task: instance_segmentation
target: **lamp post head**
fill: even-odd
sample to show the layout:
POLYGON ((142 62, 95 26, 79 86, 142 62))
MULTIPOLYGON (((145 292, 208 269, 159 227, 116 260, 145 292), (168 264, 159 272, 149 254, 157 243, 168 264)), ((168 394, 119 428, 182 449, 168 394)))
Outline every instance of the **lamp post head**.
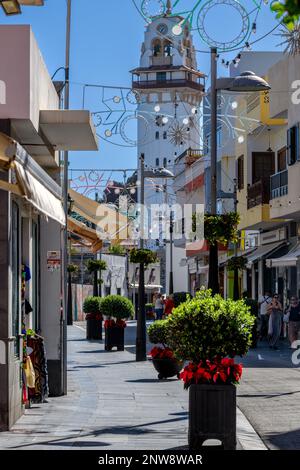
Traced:
POLYGON ((230 91, 241 92, 248 92, 263 91, 270 90, 271 86, 262 78, 258 76, 252 71, 245 71, 238 76, 234 78, 229 88, 230 91))
POLYGON ((148 170, 144 172, 144 177, 149 178, 158 178, 163 179, 170 178, 174 178, 174 174, 172 172, 165 168, 156 168, 158 169, 148 170))

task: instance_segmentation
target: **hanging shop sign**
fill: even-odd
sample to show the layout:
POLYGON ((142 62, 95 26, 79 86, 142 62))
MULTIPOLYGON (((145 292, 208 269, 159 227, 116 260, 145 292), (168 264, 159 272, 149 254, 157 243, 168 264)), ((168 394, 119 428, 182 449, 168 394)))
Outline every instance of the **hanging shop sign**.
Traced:
POLYGON ((48 251, 47 254, 47 265, 48 271, 50 271, 52 272, 60 270, 61 264, 61 252, 59 251, 48 251))

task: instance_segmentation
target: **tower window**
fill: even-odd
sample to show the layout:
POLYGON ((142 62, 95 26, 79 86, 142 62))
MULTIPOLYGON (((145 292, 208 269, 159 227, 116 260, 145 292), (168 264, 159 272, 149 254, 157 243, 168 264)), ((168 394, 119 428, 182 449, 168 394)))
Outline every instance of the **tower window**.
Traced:
POLYGON ((158 72, 157 71, 156 76, 157 81, 166 81, 166 72, 158 72))
POLYGON ((167 158, 164 158, 163 161, 163 165, 165 169, 167 166, 167 158))
POLYGON ((152 44, 153 44, 153 56, 157 57, 162 55, 162 45, 160 39, 155 39, 152 44))
POLYGON ((156 166, 159 166, 159 158, 156 158, 156 166))
POLYGON ((163 134, 163 139, 166 140, 167 138, 167 133, 165 130, 163 134))
POLYGON ((166 40, 165 42, 164 40, 164 56, 166 57, 170 57, 172 52, 172 45, 170 41, 166 40))
POLYGON ((160 136, 159 131, 156 131, 155 136, 156 140, 159 140, 160 136))

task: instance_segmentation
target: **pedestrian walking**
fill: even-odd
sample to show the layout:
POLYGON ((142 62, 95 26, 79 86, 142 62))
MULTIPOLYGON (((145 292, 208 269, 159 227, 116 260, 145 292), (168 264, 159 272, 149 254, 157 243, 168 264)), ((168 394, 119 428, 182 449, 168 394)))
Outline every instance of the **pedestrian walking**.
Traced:
POLYGON ((280 336, 281 332, 282 322, 283 311, 282 306, 279 300, 279 294, 274 294, 272 301, 268 307, 269 321, 268 331, 269 341, 269 347, 272 349, 278 350, 278 343, 280 336))
POLYGON ((164 303, 162 297, 163 296, 159 293, 158 293, 155 300, 155 306, 156 320, 161 320, 163 316, 164 310, 164 303))
POLYGON ((267 339, 268 335, 268 321, 269 323, 268 306, 271 304, 272 300, 271 293, 267 290, 264 295, 260 296, 258 300, 260 309, 260 340, 267 339))
POLYGON ((284 320, 288 322, 288 334, 290 345, 291 348, 295 348, 296 350, 296 346, 294 346, 294 342, 298 340, 298 336, 300 329, 300 305, 299 301, 297 297, 293 296, 290 300, 290 304, 286 312, 284 320))
POLYGON ((170 295, 166 297, 165 305, 164 314, 166 317, 171 314, 175 306, 172 295, 170 295))

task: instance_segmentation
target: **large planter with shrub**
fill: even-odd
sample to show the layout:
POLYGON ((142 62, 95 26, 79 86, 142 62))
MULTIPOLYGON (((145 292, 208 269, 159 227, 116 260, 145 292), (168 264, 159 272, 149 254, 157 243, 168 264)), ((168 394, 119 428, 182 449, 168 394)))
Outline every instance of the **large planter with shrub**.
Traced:
POLYGON ((148 335, 150 342, 157 345, 150 350, 150 357, 151 355, 153 365, 155 369, 158 373, 158 379, 160 380, 170 378, 176 376, 180 379, 180 372, 183 366, 183 362, 176 359, 172 350, 166 345, 167 335, 167 324, 166 320, 158 320, 151 325, 148 329, 148 335))
POLYGON ((249 307, 242 301, 224 300, 220 295, 212 296, 210 290, 202 290, 196 294, 195 298, 183 303, 173 311, 172 315, 167 318, 167 340, 176 357, 190 361, 180 375, 186 389, 189 389, 189 428, 188 437, 189 447, 194 450, 198 450, 207 439, 217 439, 221 441, 224 449, 235 449, 236 443, 236 389, 235 385, 239 383, 242 373, 242 365, 234 362, 234 357, 245 355, 251 344, 251 332, 253 324, 253 318, 249 312, 249 307))
POLYGON ((115 346, 119 352, 124 350, 124 331, 126 327, 126 319, 133 317, 134 309, 132 302, 128 299, 119 295, 110 295, 101 299, 100 305, 101 311, 106 318, 104 326, 105 328, 105 351, 111 351, 115 346))
POLYGON ((83 306, 83 310, 86 314, 86 320, 87 324, 86 333, 86 338, 89 340, 102 340, 102 322, 103 318, 100 309, 100 298, 91 296, 85 299, 83 306))

